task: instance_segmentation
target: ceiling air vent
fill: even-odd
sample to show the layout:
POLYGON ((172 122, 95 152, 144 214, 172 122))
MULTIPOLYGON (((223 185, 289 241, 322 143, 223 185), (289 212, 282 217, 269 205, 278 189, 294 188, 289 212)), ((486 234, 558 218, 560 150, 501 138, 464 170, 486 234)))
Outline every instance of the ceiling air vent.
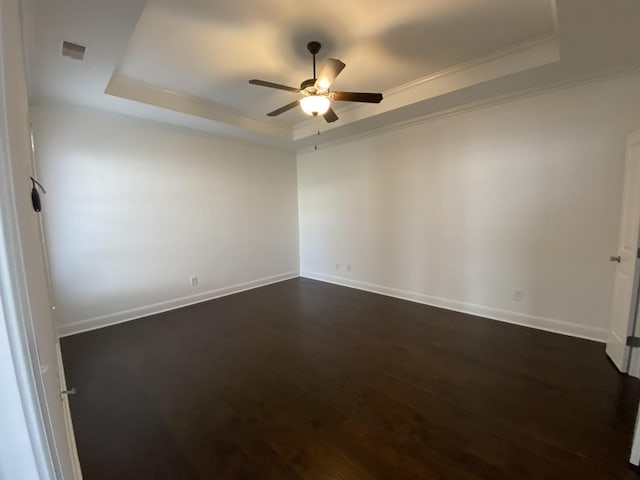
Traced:
POLYGON ((62 55, 78 60, 83 60, 86 49, 86 47, 82 45, 66 41, 63 41, 62 46, 62 55))

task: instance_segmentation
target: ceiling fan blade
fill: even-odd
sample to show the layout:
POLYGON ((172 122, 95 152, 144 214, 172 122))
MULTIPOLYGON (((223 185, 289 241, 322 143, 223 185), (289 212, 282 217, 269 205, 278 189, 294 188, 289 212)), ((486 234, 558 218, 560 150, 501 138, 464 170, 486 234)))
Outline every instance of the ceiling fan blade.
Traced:
POLYGON ((271 82, 261 80, 257 79, 248 80, 250 84, 255 85, 278 89, 288 91, 295 93, 299 93, 300 89, 279 84, 271 82))
POLYGON ((318 76, 315 85, 318 88, 327 90, 331 85, 335 79, 345 67, 346 65, 342 62, 340 60, 329 58, 326 62, 322 70, 318 76))
POLYGON ((327 123, 331 123, 337 121, 339 118, 335 112, 332 108, 329 108, 325 114, 323 116, 327 123))
POLYGON ((351 92, 332 92, 330 96, 333 100, 340 101, 362 102, 371 103, 380 103, 384 96, 380 93, 351 92))
POLYGON ((277 109, 267 114, 267 116, 271 116, 271 117, 279 115, 295 107, 299 104, 299 100, 297 100, 277 109))

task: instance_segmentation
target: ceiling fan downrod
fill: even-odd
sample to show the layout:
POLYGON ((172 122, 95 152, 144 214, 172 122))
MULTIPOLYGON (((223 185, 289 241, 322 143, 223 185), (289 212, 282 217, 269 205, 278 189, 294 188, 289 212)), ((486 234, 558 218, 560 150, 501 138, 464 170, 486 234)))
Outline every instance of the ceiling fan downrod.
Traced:
POLYGON ((307 48, 310 53, 312 54, 313 58, 313 79, 315 82, 316 78, 316 54, 320 51, 321 47, 320 43, 316 41, 312 41, 307 44, 307 48))

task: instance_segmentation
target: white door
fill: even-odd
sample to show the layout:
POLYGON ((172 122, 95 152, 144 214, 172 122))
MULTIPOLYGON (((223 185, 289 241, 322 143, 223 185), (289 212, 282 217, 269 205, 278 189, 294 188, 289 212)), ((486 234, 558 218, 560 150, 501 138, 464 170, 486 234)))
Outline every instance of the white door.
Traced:
POLYGON ((638 262, 638 245, 640 221, 640 131, 628 136, 624 178, 622 210, 618 246, 618 251, 612 255, 611 260, 616 262, 616 269, 610 317, 610 323, 606 351, 613 362, 621 372, 627 372, 629 368, 630 350, 626 343, 627 337, 632 334, 636 312, 637 297, 638 271, 636 267, 638 262))

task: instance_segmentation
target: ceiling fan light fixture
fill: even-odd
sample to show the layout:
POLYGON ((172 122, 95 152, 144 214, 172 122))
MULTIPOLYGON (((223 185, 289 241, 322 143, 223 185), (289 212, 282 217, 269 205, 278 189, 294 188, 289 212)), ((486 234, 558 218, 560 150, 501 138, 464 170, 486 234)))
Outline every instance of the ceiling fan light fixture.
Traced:
POLYGON ((331 101, 376 103, 380 103, 383 98, 382 93, 329 91, 333 82, 346 65, 338 59, 329 58, 318 76, 316 76, 316 55, 320 50, 321 46, 319 42, 313 41, 308 43, 307 48, 313 56, 313 77, 302 82, 298 88, 257 79, 248 80, 250 84, 287 91, 302 95, 299 99, 268 113, 267 116, 274 117, 293 109, 299 105, 306 114, 313 116, 321 115, 327 123, 332 123, 340 119, 331 107, 331 101))
POLYGON ((330 107, 330 101, 328 96, 322 95, 311 95, 303 97, 300 101, 300 105, 302 109, 306 114, 314 116, 323 115, 327 112, 330 107))

